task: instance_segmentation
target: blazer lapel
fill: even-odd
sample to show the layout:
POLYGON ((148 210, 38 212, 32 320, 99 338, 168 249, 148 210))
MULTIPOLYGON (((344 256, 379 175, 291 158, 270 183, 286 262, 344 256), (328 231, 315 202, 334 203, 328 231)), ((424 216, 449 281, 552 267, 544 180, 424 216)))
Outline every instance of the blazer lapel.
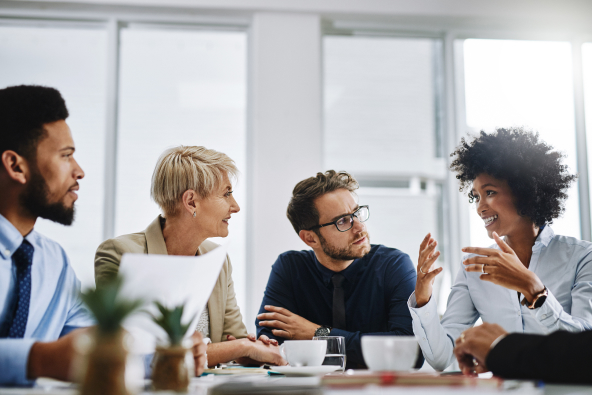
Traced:
POLYGON ((153 254, 168 255, 166 246, 160 223, 161 221, 161 216, 159 215, 155 220, 151 222, 149 226, 146 228, 145 232, 147 247, 147 254, 153 254))
MULTIPOLYGON (((210 338, 214 343, 219 342, 227 340, 222 338, 224 329, 224 317, 225 307, 223 303, 221 290, 222 286, 221 281, 219 277, 208 301, 208 305, 210 325, 210 338), (217 314, 217 312, 222 312, 222 314, 217 314)), ((206 253, 206 252, 201 245, 198 249, 199 256, 206 253)))

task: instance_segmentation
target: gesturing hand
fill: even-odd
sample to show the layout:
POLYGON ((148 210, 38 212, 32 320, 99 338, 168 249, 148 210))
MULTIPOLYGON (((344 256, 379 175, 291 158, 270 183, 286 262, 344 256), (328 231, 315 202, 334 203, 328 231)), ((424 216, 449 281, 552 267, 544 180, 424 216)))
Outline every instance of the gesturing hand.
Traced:
POLYGON ((415 292, 417 307, 421 307, 428 303, 431 297, 433 285, 435 278, 444 268, 437 268, 432 270, 433 265, 438 257, 440 256, 440 252, 435 250, 437 242, 429 232, 420 244, 416 285, 415 292))
POLYGON ((456 340, 454 352, 459 364, 461 371, 466 375, 474 376, 479 373, 483 373, 489 370, 486 365, 486 359, 492 344, 495 340, 508 333, 502 327, 496 324, 485 323, 481 325, 467 330, 456 340))
POLYGON ((489 248, 466 247, 461 250, 464 252, 477 254, 482 256, 476 256, 466 259, 463 263, 466 267, 466 272, 475 272, 484 273, 480 276, 480 280, 489 281, 493 283, 522 293, 528 301, 532 301, 534 295, 544 290, 544 285, 535 273, 528 270, 509 245, 502 240, 496 232, 493 232, 494 239, 500 248, 500 250, 489 248))
POLYGON ((320 325, 315 324, 307 320, 300 316, 295 314, 284 308, 266 305, 264 309, 271 313, 263 313, 258 315, 259 325, 272 328, 273 335, 292 340, 311 340, 316 330, 320 325))

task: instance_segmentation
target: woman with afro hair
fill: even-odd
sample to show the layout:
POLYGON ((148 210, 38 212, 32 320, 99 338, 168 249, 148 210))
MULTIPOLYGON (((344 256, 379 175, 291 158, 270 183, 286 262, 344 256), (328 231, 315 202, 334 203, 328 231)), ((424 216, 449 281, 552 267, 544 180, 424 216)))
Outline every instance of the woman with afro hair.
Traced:
MULTIPOLYGON (((451 155, 454 159, 451 166, 460 182, 460 191, 468 191, 469 202, 476 204, 477 213, 484 221, 485 230, 495 242, 490 248, 464 247, 465 255, 450 294, 445 315, 439 321, 435 303, 431 297, 434 279, 443 268, 432 268, 440 253, 435 250, 437 243, 428 233, 420 247, 416 287, 408 302, 413 321, 413 329, 426 359, 434 369, 443 370, 454 361, 453 349, 456 342, 464 342, 463 331, 473 326, 480 317, 485 322, 498 324, 508 332, 544 334, 558 330, 577 332, 592 329, 592 243, 573 238, 554 234, 549 224, 563 213, 566 191, 577 176, 569 174, 567 166, 562 163, 562 155, 539 139, 538 134, 519 128, 499 129, 490 134, 483 132, 469 143, 463 138, 460 145, 451 155)), ((488 370, 482 363, 473 365, 477 373, 488 370)))

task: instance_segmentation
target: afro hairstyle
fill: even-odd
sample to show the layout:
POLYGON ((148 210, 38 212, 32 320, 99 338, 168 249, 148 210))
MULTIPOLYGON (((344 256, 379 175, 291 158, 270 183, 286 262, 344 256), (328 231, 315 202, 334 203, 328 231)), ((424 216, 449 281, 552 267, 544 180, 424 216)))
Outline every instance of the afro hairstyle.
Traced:
MULTIPOLYGON (((456 177, 460 182, 459 190, 463 192, 471 187, 473 182, 482 173, 507 182, 514 197, 517 211, 522 216, 530 218, 535 225, 540 227, 550 223, 564 212, 564 203, 568 196, 566 192, 577 176, 569 173, 567 165, 562 164, 563 154, 554 150, 551 146, 540 140, 538 134, 520 127, 499 128, 490 134, 481 131, 478 137, 469 142, 462 138, 461 143, 450 156, 455 157, 450 167, 451 170, 457 173, 456 177)), ((473 202, 475 198, 469 190, 469 202, 473 202)))

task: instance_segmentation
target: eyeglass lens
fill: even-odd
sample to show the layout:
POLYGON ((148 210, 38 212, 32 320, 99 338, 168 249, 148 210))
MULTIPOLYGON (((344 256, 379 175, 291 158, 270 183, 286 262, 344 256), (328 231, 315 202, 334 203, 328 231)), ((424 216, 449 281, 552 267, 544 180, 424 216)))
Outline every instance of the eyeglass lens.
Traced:
POLYGON ((362 207, 352 214, 341 217, 340 219, 336 221, 336 226, 339 231, 346 231, 352 228, 353 224, 353 217, 356 216, 360 222, 365 222, 369 217, 369 207, 362 207))

